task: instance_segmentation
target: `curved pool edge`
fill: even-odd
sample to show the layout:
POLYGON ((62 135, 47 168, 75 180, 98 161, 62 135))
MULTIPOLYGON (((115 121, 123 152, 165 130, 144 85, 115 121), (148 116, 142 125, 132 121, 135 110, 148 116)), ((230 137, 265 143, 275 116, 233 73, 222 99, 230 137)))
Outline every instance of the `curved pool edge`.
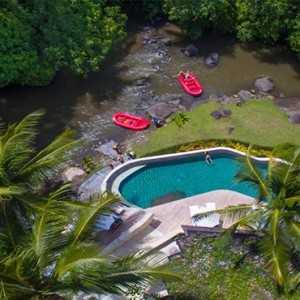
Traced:
MULTIPOLYGON (((151 162, 165 161, 169 161, 175 158, 179 158, 192 157, 199 156, 199 154, 203 154, 208 150, 212 155, 217 153, 220 154, 232 154, 242 156, 246 156, 247 154, 238 150, 226 147, 217 147, 215 148, 208 148, 200 150, 168 154, 148 157, 130 160, 112 170, 104 179, 101 185, 100 190, 102 192, 109 191, 114 193, 120 195, 119 190, 119 186, 122 181, 129 175, 136 171, 140 166, 140 168, 151 162)), ((258 162, 268 162, 269 158, 265 157, 261 158, 250 155, 251 158, 258 162)), ((126 201, 129 205, 133 206, 134 205, 126 201)))

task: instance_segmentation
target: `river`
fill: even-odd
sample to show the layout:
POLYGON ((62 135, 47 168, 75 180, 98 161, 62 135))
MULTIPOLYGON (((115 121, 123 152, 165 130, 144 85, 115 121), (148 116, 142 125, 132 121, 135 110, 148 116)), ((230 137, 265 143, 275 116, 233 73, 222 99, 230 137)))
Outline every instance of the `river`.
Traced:
MULTIPOLYGON (((13 122, 18 121, 29 113, 39 108, 47 109, 40 128, 39 145, 45 145, 68 126, 75 129, 81 138, 89 142, 88 148, 90 153, 97 149, 101 143, 112 140, 120 141, 132 137, 137 133, 115 126, 111 120, 111 116, 114 112, 121 111, 138 114, 150 119, 145 109, 150 105, 158 101, 179 97, 184 93, 177 81, 176 76, 180 70, 188 70, 197 76, 204 89, 200 99, 208 98, 211 93, 224 94, 229 96, 238 92, 243 89, 249 90, 253 88, 254 81, 263 74, 273 77, 276 87, 272 95, 277 96, 281 93, 288 97, 299 96, 300 76, 300 63, 295 54, 283 45, 269 46, 259 43, 243 45, 231 36, 223 36, 207 35, 196 41, 191 41, 184 37, 177 26, 168 23, 155 29, 143 27, 130 29, 127 38, 117 46, 102 66, 102 72, 92 74, 86 78, 72 75, 66 71, 61 72, 53 82, 48 87, 30 87, 10 86, 0 90, 0 106, 2 119, 6 122, 13 122), (151 50, 144 42, 144 36, 154 34, 159 37, 169 37, 172 41, 172 46, 166 46, 163 52, 151 50), (219 52, 220 64, 214 68, 208 68, 205 63, 204 57, 211 52, 219 52), (197 56, 193 57, 184 56, 180 50, 192 43, 199 49, 197 56), (136 81, 141 78, 146 78, 147 86, 138 86, 136 81), (144 97, 149 100, 143 102, 144 97)), ((152 126, 145 133, 151 130, 152 126)))

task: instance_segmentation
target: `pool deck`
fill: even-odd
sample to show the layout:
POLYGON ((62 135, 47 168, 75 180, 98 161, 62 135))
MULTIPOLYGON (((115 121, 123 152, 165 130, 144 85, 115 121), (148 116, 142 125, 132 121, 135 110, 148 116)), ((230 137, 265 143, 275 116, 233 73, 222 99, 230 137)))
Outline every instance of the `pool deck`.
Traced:
MULTIPOLYGON (((182 225, 192 225, 191 221, 191 217, 190 213, 189 206, 202 206, 213 201, 216 205, 216 209, 224 208, 230 205, 247 204, 253 203, 254 199, 250 197, 237 192, 226 190, 217 190, 214 191, 198 195, 175 201, 157 206, 146 209, 144 209, 148 212, 153 212, 155 220, 161 224, 156 228, 165 234, 172 232, 183 233, 182 225)), ((223 220, 223 224, 222 227, 225 228, 229 227, 231 223, 227 220, 223 220)))
MULTIPOLYGON (((216 209, 224 208, 230 205, 249 204, 254 203, 254 198, 233 191, 225 190, 218 190, 190 197, 142 210, 147 217, 138 219, 136 223, 129 229, 126 225, 126 215, 124 215, 124 224, 119 228, 121 235, 117 236, 118 243, 108 247, 105 252, 111 252, 120 257, 135 251, 148 249, 149 250, 159 249, 168 244, 171 244, 176 236, 184 234, 183 225, 187 225, 192 226, 189 206, 202 206, 213 201, 216 205, 216 209), (122 234, 127 239, 122 241, 122 234)), ((231 223, 225 218, 222 222, 222 227, 225 228, 229 227, 231 223)), ((178 250, 171 247, 166 254, 171 255, 178 250)), ((130 216, 130 211, 137 208, 127 207, 127 212, 130 216)), ((112 232, 114 236, 116 233, 112 232)))

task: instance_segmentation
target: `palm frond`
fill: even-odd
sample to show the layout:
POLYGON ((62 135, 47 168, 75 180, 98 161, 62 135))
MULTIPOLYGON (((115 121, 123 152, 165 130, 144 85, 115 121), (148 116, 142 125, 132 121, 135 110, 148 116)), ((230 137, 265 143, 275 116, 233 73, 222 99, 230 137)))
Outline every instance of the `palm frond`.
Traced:
POLYGON ((39 109, 29 114, 20 121, 17 125, 15 129, 16 133, 23 132, 27 133, 27 134, 33 138, 35 137, 38 132, 37 130, 37 126, 41 118, 45 113, 45 110, 43 109, 39 109))
POLYGON ((253 211, 235 220, 231 220, 233 221, 232 225, 230 225, 229 229, 233 228, 237 229, 238 227, 244 229, 242 230, 247 230, 250 232, 256 232, 261 228, 263 220, 264 209, 262 208, 258 208, 253 211))
POLYGON ((263 255, 267 260, 265 267, 274 277, 277 282, 282 285, 286 279, 287 273, 288 273, 287 268, 287 264, 289 260, 289 252, 287 246, 283 243, 276 239, 276 246, 274 243, 274 239, 267 236, 261 239, 257 244, 258 248, 263 255))
POLYGON ((294 258, 295 257, 299 257, 300 253, 300 224, 295 222, 293 222, 289 225, 288 230, 288 235, 289 241, 288 246, 294 258))
POLYGON ((38 195, 25 195, 21 194, 23 195, 17 195, 14 197, 14 201, 20 211, 22 211, 21 214, 25 213, 27 211, 26 210, 32 211, 42 211, 47 202, 46 199, 38 195))
POLYGON ((277 157, 286 162, 289 162, 295 165, 300 165, 300 160, 299 153, 300 149, 299 145, 293 144, 295 145, 289 144, 279 144, 281 145, 277 145, 273 150, 273 156, 276 157, 277 157))
POLYGON ((22 243, 18 245, 16 250, 6 257, 1 262, 1 268, 0 277, 7 291, 12 290, 9 292, 13 294, 17 292, 24 295, 28 295, 28 293, 32 295, 36 294, 39 289, 42 285, 43 281, 43 277, 37 263, 38 258, 32 250, 32 249, 25 246, 26 245, 22 243))
POLYGON ((8 125, 5 133, 1 136, 0 141, 0 162, 1 166, 6 165, 6 168, 12 175, 27 161, 34 150, 33 145, 34 139, 37 134, 37 124, 44 112, 43 110, 38 110, 28 115, 18 124, 10 124, 8 125))
POLYGON ((68 216, 66 216, 66 208, 61 202, 51 199, 49 199, 47 204, 41 214, 36 214, 34 222, 32 228, 31 240, 30 245, 32 250, 34 250, 35 254, 38 258, 38 264, 43 268, 47 266, 52 264, 56 259, 57 254, 58 250, 62 249, 67 246, 70 241, 70 237, 66 234, 63 234, 64 227, 68 224, 68 216))
POLYGON ((248 154, 245 156, 239 157, 238 159, 241 163, 242 164, 240 169, 236 175, 234 177, 237 183, 245 182, 249 184, 249 185, 256 186, 259 190, 257 198, 259 201, 263 201, 266 199, 273 199, 273 195, 270 192, 268 187, 264 181, 263 179, 263 175, 261 171, 250 156, 249 154, 250 148, 248 150, 248 154))
POLYGON ((10 205, 3 203, 1 207, 0 212, 1 239, 0 246, 2 250, 0 256, 10 253, 16 249, 17 245, 21 242, 25 235, 24 229, 22 225, 19 221, 18 217, 13 209, 10 205))
POLYGON ((77 212, 76 221, 74 225, 75 229, 74 230, 74 242, 81 238, 87 238, 86 234, 92 232, 93 230, 96 219, 103 213, 111 213, 110 209, 112 205, 121 202, 120 198, 115 195, 111 194, 100 194, 102 195, 97 195, 90 199, 93 202, 85 207, 81 207, 77 212))
POLYGON ((14 128, 8 128, 4 137, 2 135, 0 145, 1 145, 0 156, 0 162, 1 166, 5 169, 10 178, 14 176, 14 175, 19 169, 29 158, 31 154, 34 150, 29 144, 26 140, 27 136, 21 133, 17 134, 14 133, 14 128))
MULTIPOLYGON (((294 147, 291 152, 291 150, 290 150, 287 155, 283 155, 284 159, 285 160, 278 160, 278 159, 273 161, 273 169, 272 167, 273 172, 280 180, 282 184, 287 190, 287 194, 289 195, 289 189, 292 188, 292 193, 294 192, 293 189, 295 188, 295 183, 299 183, 300 179, 299 175, 300 173, 300 147, 294 147)), ((300 189, 300 185, 296 185, 297 186, 299 190, 300 189)))
POLYGON ((103 264, 107 263, 107 258, 99 256, 100 250, 99 246, 92 242, 85 242, 79 241, 81 242, 74 242, 66 248, 65 248, 58 259, 53 271, 53 276, 58 278, 63 277, 69 272, 73 272, 77 269, 86 268, 86 269, 93 268, 95 264, 103 264))
POLYGON ((153 284, 159 281, 164 280, 172 281, 177 280, 181 280, 183 275, 181 268, 170 265, 165 256, 161 255, 140 253, 134 254, 123 258, 119 258, 108 256, 100 257, 102 256, 95 257, 95 253, 100 250, 91 245, 90 249, 80 243, 75 247, 77 251, 72 250, 71 253, 76 253, 75 256, 64 253, 54 270, 55 276, 64 281, 68 286, 76 282, 78 290, 82 290, 87 292, 108 293, 123 293, 125 289, 135 283, 144 284, 153 284))
POLYGON ((65 204, 70 200, 69 196, 71 185, 70 183, 66 183, 68 184, 64 184, 57 189, 50 193, 50 199, 55 199, 57 201, 64 201, 65 203, 65 204))
MULTIPOLYGON (((153 253, 149 252, 141 251, 122 258, 114 258, 113 264, 116 266, 116 270, 114 274, 110 274, 109 277, 118 278, 120 284, 123 280, 122 277, 130 275, 140 277, 142 276, 144 280, 151 282, 153 280, 157 282, 157 279, 161 280, 162 279, 167 281, 182 280, 183 274, 181 266, 170 264, 165 254, 158 252, 153 253)), ((141 278, 138 279, 141 280, 141 278)))
POLYGON ((21 185, 14 185, 4 186, 0 187, 0 197, 1 201, 6 200, 10 200, 12 196, 21 195, 23 194, 25 190, 25 186, 20 184, 21 185))
POLYGON ((218 209, 211 211, 197 214, 193 216, 192 217, 193 220, 197 221, 210 216, 216 213, 220 214, 222 216, 226 216, 230 221, 234 220, 239 219, 250 213, 253 209, 253 205, 243 204, 236 206, 229 206, 223 209, 218 209))
POLYGON ((238 224, 235 224, 231 226, 223 231, 220 235, 216 241, 216 246, 223 248, 225 248, 231 244, 229 243, 231 243, 238 226, 238 224))
POLYGON ((74 133, 71 129, 67 129, 53 141, 50 145, 40 152, 24 165, 22 167, 16 176, 16 178, 26 179, 31 185, 35 186, 39 184, 45 180, 49 178, 64 166, 70 158, 69 152, 78 148, 83 142, 80 140, 75 140, 74 137, 75 137, 74 133))

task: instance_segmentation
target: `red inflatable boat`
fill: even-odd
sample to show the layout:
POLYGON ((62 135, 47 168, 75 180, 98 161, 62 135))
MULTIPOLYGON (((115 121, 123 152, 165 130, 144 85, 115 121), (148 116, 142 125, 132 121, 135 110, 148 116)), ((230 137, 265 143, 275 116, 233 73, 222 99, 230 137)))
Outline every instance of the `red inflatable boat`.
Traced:
POLYGON ((149 124, 149 122, 145 119, 141 117, 125 113, 121 112, 120 112, 113 114, 112 118, 115 124, 122 127, 133 130, 142 130, 148 128, 149 124))
POLYGON ((190 73, 186 72, 180 72, 178 78, 178 80, 184 89, 187 93, 193 96, 199 96, 202 92, 202 87, 198 80, 197 80, 195 76, 190 73))

